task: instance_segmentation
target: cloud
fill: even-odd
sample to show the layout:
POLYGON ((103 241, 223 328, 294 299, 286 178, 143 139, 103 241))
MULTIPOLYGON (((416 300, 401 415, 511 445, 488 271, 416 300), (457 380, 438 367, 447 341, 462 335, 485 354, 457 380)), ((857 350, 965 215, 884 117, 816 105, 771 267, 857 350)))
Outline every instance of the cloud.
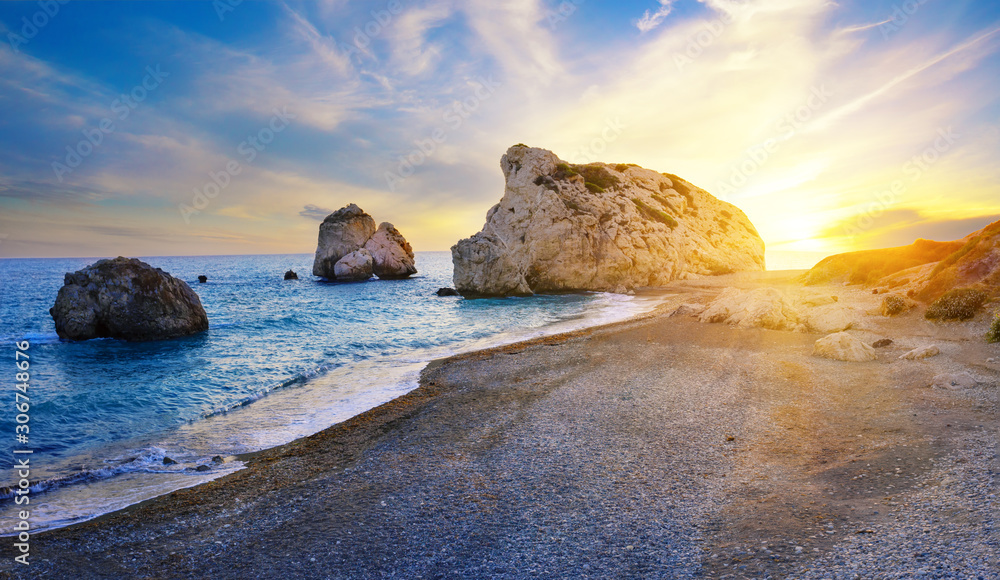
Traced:
POLYGON ((313 204, 306 204, 303 209, 299 214, 300 216, 319 221, 323 221, 327 216, 334 212, 332 210, 320 207, 313 204))
POLYGON ((635 26, 639 29, 641 33, 645 33, 658 27, 672 11, 672 5, 674 0, 659 0, 660 6, 655 12, 645 11, 643 15, 639 20, 635 22, 635 26))

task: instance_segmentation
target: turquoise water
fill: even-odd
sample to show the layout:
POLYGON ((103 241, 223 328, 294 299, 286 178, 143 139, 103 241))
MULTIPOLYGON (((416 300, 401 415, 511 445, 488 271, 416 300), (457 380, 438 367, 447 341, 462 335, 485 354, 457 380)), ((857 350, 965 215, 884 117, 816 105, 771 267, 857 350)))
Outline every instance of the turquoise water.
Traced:
MULTIPOLYGON (((451 260, 448 252, 417 253, 418 276, 407 280, 341 284, 323 282, 310 276, 312 255, 293 255, 142 258, 189 283, 199 295, 211 321, 209 332, 181 339, 144 343, 105 339, 77 342, 59 340, 48 312, 67 272, 83 268, 95 259, 0 259, 0 336, 8 351, 12 376, 14 341, 30 341, 30 441, 36 529, 71 524, 157 495, 224 475, 243 466, 233 455, 274 446, 320 430, 415 388, 419 370, 430 360, 463 351, 625 318, 652 305, 629 297, 599 293, 478 300, 435 296, 436 289, 451 284, 451 260), (282 275, 290 267, 303 279, 284 282, 282 275), (196 283, 201 273, 209 277, 206 284, 196 283), (214 456, 226 458, 225 463, 211 462, 214 456), (164 456, 178 463, 164 466, 164 456)), ((16 486, 12 453, 0 454, 0 486, 16 486)), ((0 437, 14 444, 14 412, 0 413, 0 437)), ((14 508, 9 492, 0 502, 0 517, 14 508)))

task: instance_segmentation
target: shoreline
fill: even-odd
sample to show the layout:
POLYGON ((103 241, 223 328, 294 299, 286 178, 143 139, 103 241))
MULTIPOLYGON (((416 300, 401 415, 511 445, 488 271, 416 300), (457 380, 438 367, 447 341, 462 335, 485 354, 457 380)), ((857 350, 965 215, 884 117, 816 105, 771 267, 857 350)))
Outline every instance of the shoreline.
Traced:
MULTIPOLYGON (((593 563, 595 570, 681 571, 718 577, 747 562, 773 572, 795 569, 831 557, 867 529, 881 530, 899 495, 931 489, 920 483, 957 451, 964 436, 996 443, 996 369, 989 369, 994 382, 967 396, 926 389, 927 366, 968 365, 989 347, 984 345, 909 365, 888 357, 858 366, 808 357, 815 334, 734 328, 668 316, 671 307, 737 280, 688 281, 663 289, 677 295, 651 312, 627 320, 434 360, 422 370, 418 389, 316 434, 249 455, 246 468, 224 478, 162 496, 80 524, 39 534, 34 545, 47 573, 78 569, 83 573, 192 578, 211 570, 216 577, 268 576, 266 563, 292 559, 286 573, 375 577, 391 572, 485 574, 468 566, 493 561, 500 577, 520 577, 512 557, 527 558, 543 577, 560 577, 593 563), (867 476, 905 491, 871 494, 857 484, 859 461, 886 466, 890 480, 870 469, 867 476), (834 534, 782 544, 774 539, 805 530, 817 515, 837 526, 834 534), (467 551, 455 561, 429 555, 427 544, 445 549, 455 541, 467 551), (769 542, 770 554, 746 552, 750 538, 769 542), (510 558, 490 551, 494 543, 510 542, 510 558), (246 551, 265 538, 276 543, 260 553, 246 551), (359 563, 344 559, 365 546, 359 563), (573 556, 560 565, 557 547, 573 556), (558 541, 537 542, 541 530, 558 541), (485 534, 492 540, 459 539, 485 534)), ((912 316, 887 326, 911 332, 923 323, 912 316)), ((966 468, 996 457, 967 457, 966 468)))
MULTIPOLYGON (((609 322, 595 320, 592 326, 549 334, 483 348, 477 348, 473 346, 457 347, 457 353, 442 357, 432 358, 421 364, 421 368, 417 373, 417 388, 419 388, 419 378, 427 367, 436 363, 458 357, 505 348, 520 344, 529 344, 552 336, 569 335, 643 318, 654 314, 662 305, 663 297, 671 295, 655 288, 639 291, 636 297, 658 301, 651 308, 637 314, 629 315, 626 319, 609 322)), ((220 479, 224 479, 246 469, 247 465, 234 472, 219 475, 216 479, 194 483, 139 501, 135 503, 70 524, 49 528, 32 534, 39 537, 62 530, 68 530, 91 523, 95 523, 154 502, 159 499, 177 491, 196 488, 220 479)), ((239 461, 246 463, 260 455, 295 443, 321 433, 367 412, 379 408, 383 403, 309 434, 300 436, 286 442, 252 451, 227 455, 226 462, 239 461)), ((141 472, 129 472, 109 477, 72 485, 98 486, 113 482, 122 475, 141 475, 141 472)), ((545 332, 545 327, 520 331, 530 335, 540 332, 545 332)), ((32 496, 44 501, 48 490, 44 492, 35 492, 32 496)), ((286 393, 275 390, 265 396, 282 395, 286 393)), ((7 534, 0 537, 9 538, 15 535, 7 534)), ((556 325, 566 324, 566 321, 560 321, 556 325)), ((57 488, 53 493, 59 493, 57 488)))

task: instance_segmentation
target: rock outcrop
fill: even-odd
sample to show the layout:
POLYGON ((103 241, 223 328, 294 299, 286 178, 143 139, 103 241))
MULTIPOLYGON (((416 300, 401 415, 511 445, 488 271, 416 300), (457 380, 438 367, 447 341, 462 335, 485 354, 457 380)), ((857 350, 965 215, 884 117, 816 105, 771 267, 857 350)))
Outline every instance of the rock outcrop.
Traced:
POLYGON ((290 269, 284 274, 284 280, 299 280, 298 276, 296 272, 290 269))
POLYGON ((376 229, 374 219, 355 204, 351 204, 326 217, 320 227, 318 243, 313 268, 313 275, 333 280, 357 280, 370 278, 373 274, 382 279, 397 279, 409 277, 417 272, 412 248, 399 231, 390 223, 384 222, 376 229), (368 275, 362 278, 364 272, 362 255, 355 255, 339 269, 343 272, 349 272, 350 277, 344 278, 337 274, 337 266, 345 257, 362 249, 370 259, 371 265, 368 275))
POLYGON ((348 254, 340 259, 335 265, 334 270, 336 279, 343 281, 361 281, 370 279, 373 274, 373 255, 367 250, 363 248, 348 254))
POLYGON ((742 328, 760 328, 806 332, 829 333, 844 331, 855 326, 858 320, 857 312, 838 304, 835 296, 816 294, 789 293, 773 288, 759 288, 751 290, 742 290, 735 288, 725 288, 699 315, 699 321, 709 323, 725 323, 742 328))
POLYGON ((839 332, 817 340, 814 344, 813 355, 836 360, 851 362, 863 362, 877 360, 877 355, 874 348, 866 344, 856 337, 846 332, 839 332))
POLYGON ((63 287, 59 290, 54 306, 50 310, 59 336, 66 339, 79 340, 108 337, 136 341, 158 340, 194 334, 208 329, 208 318, 197 294, 184 282, 137 259, 120 257, 113 259, 105 259, 76 272, 66 274, 63 287))
POLYGON ((918 347, 898 357, 901 360, 919 360, 936 356, 940 354, 940 349, 935 345, 928 345, 930 346, 918 347))
POLYGON ((313 266, 313 275, 331 279, 335 278, 335 265, 345 256, 362 248, 367 241, 377 231, 374 219, 355 204, 351 204, 326 217, 320 226, 319 232, 318 243, 313 266))
POLYGON ((408 277, 416 273, 414 254, 410 245, 395 227, 390 222, 382 222, 369 240, 365 243, 364 248, 370 252, 373 258, 373 273, 381 279, 398 279, 408 277))
POLYGON ((741 210, 676 177, 632 165, 595 163, 575 166, 564 162, 550 151, 518 145, 510 148, 500 162, 507 183, 501 202, 488 211, 485 227, 473 237, 459 241, 452 249, 455 288, 465 296, 494 296, 591 290, 625 292, 636 287, 664 285, 674 279, 764 269, 764 244, 754 227, 741 210))

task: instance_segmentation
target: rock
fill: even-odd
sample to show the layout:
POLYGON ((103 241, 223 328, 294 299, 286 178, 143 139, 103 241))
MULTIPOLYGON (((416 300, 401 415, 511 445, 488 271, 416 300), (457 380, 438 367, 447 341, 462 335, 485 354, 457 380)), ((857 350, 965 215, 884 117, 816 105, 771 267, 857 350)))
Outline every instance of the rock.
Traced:
POLYGON ((297 273, 290 269, 284 274, 284 280, 297 280, 299 279, 297 273))
POLYGON ((335 264, 334 271, 334 276, 336 280, 345 281, 362 281, 371 278, 373 274, 373 258, 370 252, 365 249, 359 249, 344 256, 335 264))
POLYGON ((210 466, 206 465, 200 465, 195 468, 195 471, 200 472, 204 472, 209 471, 211 470, 210 466))
POLYGON ((355 204, 351 204, 326 217, 319 229, 318 245, 315 256, 313 268, 313 275, 331 279, 336 277, 335 269, 336 265, 341 259, 355 251, 360 250, 376 231, 375 220, 355 204))
POLYGON ((440 297, 449 296, 457 296, 461 295, 454 289, 449 287, 444 287, 437 290, 436 295, 440 297))
POLYGON ((99 261, 77 272, 66 274, 63 287, 59 290, 54 306, 49 310, 60 338, 79 340, 106 337, 137 341, 157 340, 194 334, 208 329, 208 318, 197 294, 184 282, 137 259, 120 257, 99 261))
POLYGON ((699 316, 699 321, 711 323, 723 322, 743 328, 757 327, 778 330, 794 330, 799 323, 800 316, 798 310, 790 299, 774 288, 760 288, 749 291, 744 291, 734 288, 727 288, 710 303, 699 316))
POLYGON ((932 357, 940 354, 939 348, 935 345, 929 345, 931 346, 920 347, 912 350, 898 357, 901 360, 917 360, 932 357))
POLYGON ((855 325, 856 319, 853 311, 839 305, 830 297, 809 296, 798 298, 774 288, 759 288, 748 291, 728 287, 704 309, 699 318, 703 322, 723 322, 744 328, 758 327, 779 330, 812 331, 826 334, 847 330, 855 325), (809 307, 810 304, 824 304, 816 307, 809 307))
POLYGON ((893 344, 893 340, 887 338, 883 338, 876 341, 872 344, 872 347, 877 349, 880 348, 884 348, 889 346, 893 344))
POLYGON ((937 388, 942 388, 950 390, 958 390, 971 388, 975 387, 978 383, 972 375, 967 372, 963 372, 955 374, 939 374, 934 377, 932 383, 932 387, 937 388))
POLYGON ((814 345, 813 355, 836 360, 855 362, 863 362, 876 360, 877 356, 875 350, 857 338, 845 332, 839 332, 817 340, 814 345))
POLYGON ((177 461, 176 461, 171 458, 165 456, 162 461, 163 466, 164 465, 173 465, 177 464, 177 461))
POLYGON ((377 230, 365 244, 364 248, 370 252, 374 262, 373 266, 374 274, 381 279, 397 279, 406 278, 416 273, 414 254, 410 245, 395 227, 390 222, 382 222, 377 230))
POLYGON ((683 316, 699 316, 706 308, 706 306, 699 304, 686 303, 679 306, 671 313, 670 317, 683 316))
POLYGON ((199 283, 207 283, 207 276, 203 275, 199 275, 198 278, 197 277, 199 283))
POLYGON ((625 292, 636 287, 664 285, 674 279, 764 269, 764 244, 744 212, 675 176, 633 166, 603 164, 569 165, 549 151, 519 145, 510 148, 500 161, 507 185, 501 201, 488 212, 484 229, 452 247, 455 289, 465 296, 496 296, 595 290, 625 292))
POLYGON ((806 306, 814 307, 823 306, 839 302, 839 297, 832 295, 827 295, 823 294, 821 295, 808 295, 801 299, 801 303, 806 306))
POLYGON ((211 458, 211 462, 219 464, 224 463, 224 459, 222 456, 216 455, 211 458))

